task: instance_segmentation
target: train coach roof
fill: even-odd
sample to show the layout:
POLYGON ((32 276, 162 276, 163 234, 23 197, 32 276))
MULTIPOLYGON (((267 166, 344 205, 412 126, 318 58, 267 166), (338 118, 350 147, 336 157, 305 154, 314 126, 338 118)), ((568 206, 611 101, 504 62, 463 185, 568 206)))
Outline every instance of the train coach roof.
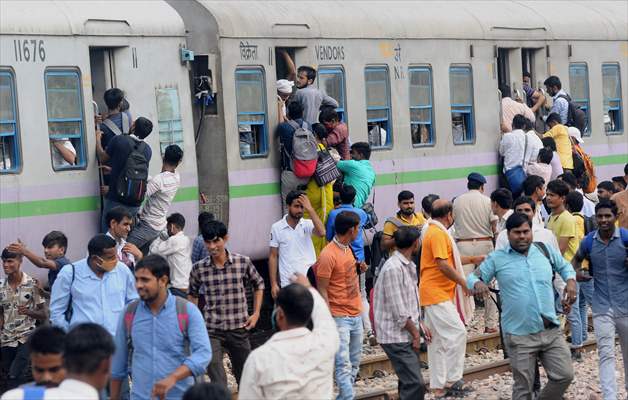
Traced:
POLYGON ((166 3, 162 1, 112 0, 103 1, 81 0, 49 1, 15 0, 1 0, 0 5, 0 34, 49 35, 143 36, 185 36, 185 29, 181 17, 166 3))
POLYGON ((407 1, 228 1, 198 0, 216 19, 220 37, 251 38, 278 37, 295 38, 388 38, 394 39, 415 38, 474 39, 583 40, 628 40, 628 2, 624 1, 438 1, 423 0, 407 1))

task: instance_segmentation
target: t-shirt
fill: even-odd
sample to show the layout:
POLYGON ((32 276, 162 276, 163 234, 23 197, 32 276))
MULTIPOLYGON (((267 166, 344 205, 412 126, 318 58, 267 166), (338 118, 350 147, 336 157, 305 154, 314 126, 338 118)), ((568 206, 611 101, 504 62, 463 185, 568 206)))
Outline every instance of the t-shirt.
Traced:
POLYGON ((361 208, 368 198, 375 182, 375 173, 369 160, 340 160, 337 164, 337 168, 344 174, 344 184, 353 186, 356 191, 354 206, 358 208, 361 208))
POLYGON ((56 278, 62 267, 71 263, 69 259, 68 259, 64 256, 61 257, 54 260, 54 261, 56 265, 56 269, 54 270, 49 270, 48 273, 48 285, 51 290, 52 288, 53 284, 56 279, 56 278))
POLYGON ((426 230, 422 243, 420 270, 420 282, 419 289, 421 306, 433 305, 454 299, 456 283, 445 276, 438 267, 437 259, 445 259, 450 266, 454 267, 453 249, 448 235, 437 226, 431 225, 426 230))
POLYGON ((0 346, 5 347, 16 347, 20 344, 25 344, 29 336, 35 329, 35 319, 29 316, 18 314, 18 306, 26 306, 31 309, 35 309, 46 301, 40 295, 40 291, 37 285, 37 281, 25 273, 22 273, 22 280, 15 290, 9 284, 7 276, 4 280, 0 280, 0 307, 2 310, 4 321, 4 326, 0 336, 0 346))
POLYGON ((552 137, 555 141, 562 168, 567 169, 573 169, 572 147, 567 128, 565 125, 557 124, 542 136, 547 137, 552 137))
POLYGON ((621 192, 615 194, 610 198, 616 203, 618 210, 618 222, 619 226, 623 228, 628 229, 628 189, 621 192))
MULTIPOLYGON (((60 152, 55 146, 51 140, 51 142, 53 167, 56 168, 65 167, 73 165, 66 161, 63 157, 60 152)), ((66 139, 62 139, 57 142, 61 142, 63 147, 70 151, 76 156, 76 151, 70 140, 66 139)))
POLYGON ((308 268, 316 262, 316 256, 311 236, 314 230, 313 220, 301 218, 294 229, 287 223, 287 214, 282 219, 273 224, 271 228, 271 234, 269 246, 278 249, 278 270, 281 287, 289 285, 291 276, 296 272, 306 275, 308 268))
POLYGON ((140 217, 142 221, 147 223, 151 228, 157 231, 161 231, 165 229, 167 224, 166 219, 170 206, 180 185, 180 176, 178 172, 165 171, 158 174, 147 182, 146 200, 140 212, 140 217))
MULTIPOLYGON (((116 183, 121 172, 123 170, 128 158, 132 151, 135 144, 139 142, 143 144, 144 154, 148 162, 150 160, 152 155, 152 151, 149 145, 132 135, 119 135, 112 138, 106 150, 106 152, 110 158, 109 163, 112 172, 109 175, 109 181, 111 185, 116 183)), ((107 199, 116 200, 115 189, 112 187, 107 194, 107 199)))
POLYGON ((547 224, 547 228, 553 232, 559 242, 561 237, 569 237, 568 246, 563 255, 563 256, 569 263, 577 251, 580 239, 584 236, 584 227, 583 229, 582 236, 578 238, 577 220, 578 218, 574 216, 565 209, 561 214, 558 215, 550 214, 547 224))
POLYGON ((356 316, 360 315, 362 307, 356 261, 349 246, 342 248, 334 240, 321 251, 316 269, 316 277, 329 279, 329 284, 327 293, 331 313, 333 317, 348 316, 356 316))

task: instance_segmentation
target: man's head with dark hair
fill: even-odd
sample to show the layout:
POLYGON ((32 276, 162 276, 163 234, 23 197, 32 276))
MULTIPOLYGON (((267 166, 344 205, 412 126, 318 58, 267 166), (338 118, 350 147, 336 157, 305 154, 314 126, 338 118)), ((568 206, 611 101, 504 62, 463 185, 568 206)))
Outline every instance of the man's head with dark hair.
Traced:
POLYGON ((603 200, 610 200, 610 199, 615 192, 615 188, 612 182, 610 181, 603 181, 597 184, 597 191, 598 199, 603 200))
POLYGON ((541 163, 550 165, 549 164, 551 163, 553 156, 553 151, 548 148, 542 148, 539 150, 538 157, 538 161, 541 163))
POLYGON ((313 67, 307 66, 300 66, 297 70, 297 75, 296 84, 297 88, 301 89, 313 84, 316 77, 316 71, 313 67))
POLYGON ((547 186, 546 195, 546 199, 547 205, 552 211, 554 214, 554 210, 560 211, 564 205, 566 200, 566 196, 569 194, 570 190, 569 186, 563 181, 558 179, 549 182, 547 186))
POLYGON ((76 326, 69 331, 66 337, 66 342, 64 358, 64 362, 68 376, 82 381, 89 384, 98 391, 103 390, 107 385, 110 376, 111 360, 115 350, 115 345, 113 339, 106 329, 99 325, 94 323, 85 323, 76 326))
POLYGON ((198 383, 188 388, 184 394, 182 400, 231 400, 232 396, 230 392, 222 385, 217 383, 201 382, 203 383, 198 383))
POLYGON ((512 96, 511 93, 511 89, 509 85, 505 84, 501 84, 499 87, 499 89, 501 93, 501 97, 504 98, 509 98, 512 96))
POLYGON ((622 191, 626 189, 627 185, 627 184, 623 176, 614 176, 613 178, 612 176, 612 181, 615 188, 615 192, 617 193, 622 191))
POLYGON ((132 228, 133 217, 127 208, 123 206, 116 206, 108 211, 105 216, 105 220, 109 229, 109 233, 116 239, 126 239, 132 228))
POLYGON ((56 387, 65 379, 66 371, 63 362, 63 357, 65 349, 65 332, 60 328, 47 325, 42 325, 34 331, 29 337, 27 343, 31 364, 33 378, 37 386, 52 387, 56 387))
POLYGON ((533 239, 532 230, 532 221, 528 217, 528 216, 522 213, 514 213, 506 220, 506 227, 509 241, 512 249, 520 253, 526 253, 529 249, 533 239))
POLYGON ((400 214, 410 218, 415 212, 415 204, 414 195, 411 191, 403 190, 398 195, 398 205, 400 214))
POLYGON ((42 245, 44 248, 44 253, 46 258, 50 260, 54 260, 63 257, 66 253, 68 244, 68 240, 66 236, 63 232, 59 231, 52 231, 45 235, 42 241, 42 245))
POLYGON ((413 252, 418 249, 418 241, 420 234, 420 232, 418 228, 414 226, 401 226, 394 232, 393 236, 395 245, 398 249, 403 250, 413 248, 413 252))
POLYGON ((287 110, 287 116, 289 120, 293 120, 302 119, 303 117, 304 110, 303 106, 300 102, 296 101, 292 101, 288 103, 287 110))
POLYGON ((174 213, 166 218, 167 224, 167 231, 169 236, 173 236, 180 232, 184 231, 186 221, 184 216, 179 213, 174 213))
POLYGON ((102 234, 97 234, 88 242, 88 262, 90 266, 94 268, 100 273, 108 272, 114 269, 118 262, 116 247, 116 242, 112 237, 102 234))
POLYGON ((131 133, 140 139, 144 139, 149 136, 152 131, 153 127, 152 122, 148 119, 144 117, 138 117, 133 123, 131 129, 131 133))
POLYGON ((558 179, 563 181, 564 182, 569 186, 570 190, 574 190, 578 187, 578 183, 577 179, 574 174, 570 171, 565 171, 565 172, 557 177, 558 179))
POLYGON ((479 190, 483 188, 484 184, 478 181, 474 180, 468 180, 467 185, 467 189, 470 190, 479 190))
POLYGON ((492 208, 496 209, 498 207, 504 210, 511 209, 513 200, 512 194, 509 189, 501 188, 492 192, 490 197, 492 205, 492 208))
POLYGON ((351 185, 343 185, 340 191, 340 195, 341 203, 347 205, 352 205, 355 199, 356 193, 356 192, 355 188, 351 185))
POLYGON ((357 142, 352 144, 350 152, 352 160, 369 160, 371 155, 371 148, 369 144, 365 142, 357 142))
POLYGON ((562 86, 560 79, 556 76, 552 75, 553 76, 548 77, 544 82, 547 91, 550 96, 554 96, 561 90, 562 86))
POLYGON ((149 304, 153 303, 161 297, 163 300, 167 295, 170 272, 170 267, 168 261, 160 255, 154 254, 149 254, 138 262, 135 267, 135 283, 137 291, 141 299, 149 304))
POLYGON ((288 211, 288 216, 294 220, 299 221, 303 217, 304 213, 304 209, 303 198, 306 196, 305 192, 298 190, 294 190, 289 192, 286 196, 286 203, 288 211))
POLYGON ((332 130, 339 124, 340 118, 337 112, 333 107, 326 107, 322 109, 319 115, 319 122, 323 124, 327 130, 332 130))
POLYGON ((595 216, 599 232, 605 234, 608 238, 615 232, 617 219, 618 215, 618 210, 617 206, 615 202, 611 200, 601 200, 595 207, 595 216))
POLYGON ((582 194, 577 191, 572 191, 565 197, 565 202, 567 210, 571 213, 581 213, 584 203, 584 198, 582 194))
POLYGON ((526 124, 527 119, 526 117, 520 114, 518 114, 513 117, 512 126, 512 130, 518 129, 525 130, 527 123, 526 124))
POLYGON ((19 273, 23 259, 21 254, 15 253, 11 251, 7 248, 4 248, 2 252, 1 256, 3 267, 4 272, 7 277, 14 274, 19 273))
POLYGON ((201 234, 205 243, 206 248, 211 256, 216 256, 222 254, 225 250, 225 246, 228 239, 228 230, 226 225, 220 221, 213 220, 208 222, 201 227, 201 234))
POLYGON ((351 211, 341 211, 336 217, 334 227, 337 236, 341 236, 350 235, 350 241, 353 241, 357 235, 359 231, 360 217, 355 213, 351 211))
POLYGON ((201 227, 207 222, 215 220, 215 217, 213 213, 204 211, 200 213, 197 220, 198 224, 199 234, 201 234, 201 227))
POLYGON ((542 143, 544 147, 544 148, 548 148, 550 151, 555 152, 557 151, 557 149, 555 141, 552 137, 545 137, 542 139, 542 143))
POLYGON ((541 201, 545 195, 545 191, 544 186, 545 186, 545 182, 543 178, 537 175, 530 175, 526 177, 523 183, 523 189, 524 195, 532 197, 536 201, 541 201))
POLYGON ((328 131, 325 126, 321 123, 313 123, 311 129, 312 127, 312 132, 319 141, 322 142, 326 139, 328 135, 328 131))
POLYGON ((276 320, 279 330, 285 330, 292 329, 306 326, 310 320, 314 304, 314 300, 312 295, 306 287, 296 282, 282 288, 278 293, 275 304, 278 308, 276 316, 276 320))
POLYGON ((112 88, 104 91, 104 101, 109 111, 119 111, 120 107, 125 95, 123 91, 118 88, 112 88))
POLYGON ((163 161, 166 164, 176 168, 180 163, 183 157, 183 150, 179 146, 175 144, 170 144, 172 145, 167 146, 164 152, 163 161))
POLYGON ((551 128, 552 128, 556 125, 561 124, 561 119, 559 114, 554 112, 549 114, 545 122, 551 128))
POLYGON ((440 196, 436 194, 428 194, 427 196, 423 197, 422 202, 421 200, 422 209, 424 217, 429 218, 431 217, 432 209, 432 205, 434 201, 440 198, 440 196))
POLYGON ((529 119, 527 118, 525 118, 525 127, 523 128, 526 132, 533 131, 535 134, 535 123, 529 119))
POLYGON ((535 215, 536 209, 536 203, 531 197, 525 196, 521 196, 514 201, 513 206, 514 212, 526 215, 532 222, 535 215))

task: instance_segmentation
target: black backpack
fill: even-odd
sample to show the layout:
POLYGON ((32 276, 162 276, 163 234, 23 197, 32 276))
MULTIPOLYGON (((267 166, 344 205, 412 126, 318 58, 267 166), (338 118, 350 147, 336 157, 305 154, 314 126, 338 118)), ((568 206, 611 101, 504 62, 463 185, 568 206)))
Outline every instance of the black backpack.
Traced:
POLYGON ((143 201, 145 196, 148 177, 148 172, 149 162, 145 155, 145 149, 147 145, 144 141, 137 141, 128 135, 124 137, 131 141, 132 150, 128 157, 124 166, 117 178, 115 194, 118 201, 126 205, 134 207, 140 206, 143 201))
MULTIPOLYGON (((390 251, 382 249, 382 238, 384 234, 383 231, 377 231, 373 237, 371 245, 369 246, 370 254, 368 277, 373 277, 373 285, 378 277, 380 271, 386 261, 390 255, 390 251)), ((402 221, 394 217, 389 217, 386 221, 394 224, 398 228, 405 225, 402 221)))
POLYGON ((566 126, 575 127, 579 129, 581 133, 584 133, 586 126, 586 114, 577 104, 573 102, 569 96, 565 95, 561 95, 557 98, 564 98, 568 103, 568 114, 566 126))

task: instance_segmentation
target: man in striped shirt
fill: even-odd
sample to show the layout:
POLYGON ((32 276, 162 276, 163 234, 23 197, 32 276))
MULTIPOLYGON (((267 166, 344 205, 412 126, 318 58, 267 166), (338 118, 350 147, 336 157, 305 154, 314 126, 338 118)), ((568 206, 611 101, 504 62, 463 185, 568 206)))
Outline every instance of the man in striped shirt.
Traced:
POLYGON ((399 380, 398 387, 400 399, 423 399, 425 394, 425 385, 421 374, 419 352, 421 330, 425 333, 426 341, 430 341, 430 335, 428 329, 421 329, 417 271, 415 264, 411 261, 418 250, 420 232, 416 226, 401 226, 393 233, 396 249, 392 255, 385 263, 375 284, 374 303, 375 325, 379 343, 391 361, 399 380))

